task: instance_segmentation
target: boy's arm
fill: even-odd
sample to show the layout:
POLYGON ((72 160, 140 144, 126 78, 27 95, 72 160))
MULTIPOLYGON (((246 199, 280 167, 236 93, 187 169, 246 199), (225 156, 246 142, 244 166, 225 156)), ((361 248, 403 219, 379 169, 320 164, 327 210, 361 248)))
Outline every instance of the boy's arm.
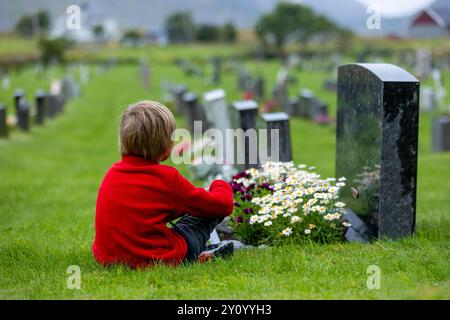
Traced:
POLYGON ((215 180, 210 186, 208 191, 202 188, 198 188, 177 172, 173 182, 174 200, 177 212, 202 217, 224 217, 230 215, 233 209, 233 193, 229 184, 221 180, 215 180))

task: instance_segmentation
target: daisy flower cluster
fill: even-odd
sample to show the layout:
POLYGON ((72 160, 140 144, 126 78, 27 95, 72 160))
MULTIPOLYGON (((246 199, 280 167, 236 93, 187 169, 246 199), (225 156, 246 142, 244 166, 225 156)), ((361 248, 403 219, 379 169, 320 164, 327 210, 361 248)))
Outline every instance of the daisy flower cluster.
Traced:
POLYGON ((328 242, 342 239, 346 228, 351 225, 347 222, 341 220, 345 209, 345 203, 339 200, 339 193, 346 181, 344 177, 337 179, 333 178, 321 179, 320 175, 312 171, 315 168, 304 165, 295 166, 293 162, 266 162, 261 169, 250 169, 234 177, 231 183, 235 194, 235 204, 233 228, 236 234, 240 235, 243 240, 251 244, 268 244, 285 239, 304 241, 328 242))

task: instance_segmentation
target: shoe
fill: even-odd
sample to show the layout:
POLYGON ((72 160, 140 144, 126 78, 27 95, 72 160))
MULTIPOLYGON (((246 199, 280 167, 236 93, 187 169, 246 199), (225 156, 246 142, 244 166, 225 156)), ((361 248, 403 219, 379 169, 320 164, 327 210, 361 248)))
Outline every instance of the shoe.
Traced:
POLYGON ((217 244, 207 246, 203 252, 198 256, 198 262, 203 263, 214 260, 217 258, 221 258, 224 259, 232 255, 234 251, 234 246, 232 242, 226 241, 224 241, 217 244))

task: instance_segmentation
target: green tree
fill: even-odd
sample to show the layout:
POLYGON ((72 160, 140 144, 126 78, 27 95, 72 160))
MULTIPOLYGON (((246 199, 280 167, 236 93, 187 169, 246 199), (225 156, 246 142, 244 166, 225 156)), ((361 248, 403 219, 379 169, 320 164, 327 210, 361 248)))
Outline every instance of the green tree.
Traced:
POLYGON ((214 25, 208 24, 203 24, 196 27, 196 39, 200 42, 215 42, 219 40, 220 36, 220 28, 214 25))
POLYGON ((255 31, 258 37, 265 47, 271 44, 275 45, 276 51, 283 56, 285 46, 288 41, 306 42, 316 35, 326 33, 337 29, 337 26, 331 21, 325 17, 316 15, 313 10, 306 6, 300 4, 288 3, 283 2, 278 4, 274 11, 261 17, 256 26, 255 31))
POLYGON ((38 42, 38 46, 40 50, 41 58, 44 64, 47 65, 52 62, 60 62, 60 63, 64 62, 65 52, 73 45, 70 41, 63 37, 52 39, 45 37, 41 37, 38 42))
POLYGON ((170 43, 184 43, 193 41, 195 37, 195 25, 190 14, 186 12, 178 12, 171 15, 166 19, 165 24, 165 29, 169 39, 170 43))
POLYGON ((39 32, 47 32, 50 26, 51 22, 50 16, 47 11, 40 11, 36 14, 32 15, 26 15, 21 17, 17 22, 15 26, 16 32, 23 36, 30 37, 35 35, 39 32))
POLYGON ((222 39, 226 42, 231 43, 236 41, 237 36, 237 32, 235 27, 233 23, 232 22, 228 22, 223 26, 222 31, 222 39))
POLYGON ((125 42, 131 43, 132 46, 136 46, 142 37, 142 35, 140 31, 136 29, 130 29, 126 31, 125 31, 122 37, 122 41, 125 42))

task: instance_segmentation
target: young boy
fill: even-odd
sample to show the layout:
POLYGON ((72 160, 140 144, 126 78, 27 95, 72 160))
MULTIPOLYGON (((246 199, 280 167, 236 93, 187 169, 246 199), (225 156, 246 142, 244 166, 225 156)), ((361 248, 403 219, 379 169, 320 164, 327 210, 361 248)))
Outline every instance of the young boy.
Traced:
POLYGON ((95 227, 96 234, 92 249, 95 258, 100 264, 107 265, 118 263, 126 264, 132 267, 144 267, 159 261, 170 264, 178 264, 183 261, 209 260, 215 256, 230 254, 233 250, 233 243, 221 244, 214 249, 202 254, 210 234, 218 223, 225 217, 231 214, 233 207, 233 196, 231 187, 225 181, 217 180, 212 183, 208 191, 194 186, 174 168, 159 163, 169 158, 173 145, 171 136, 175 129, 175 120, 171 112, 162 104, 151 101, 143 101, 132 105, 122 114, 119 132, 119 141, 122 158, 107 171, 99 190, 96 208, 95 227), (168 227, 167 223, 181 217, 172 229, 168 227))

